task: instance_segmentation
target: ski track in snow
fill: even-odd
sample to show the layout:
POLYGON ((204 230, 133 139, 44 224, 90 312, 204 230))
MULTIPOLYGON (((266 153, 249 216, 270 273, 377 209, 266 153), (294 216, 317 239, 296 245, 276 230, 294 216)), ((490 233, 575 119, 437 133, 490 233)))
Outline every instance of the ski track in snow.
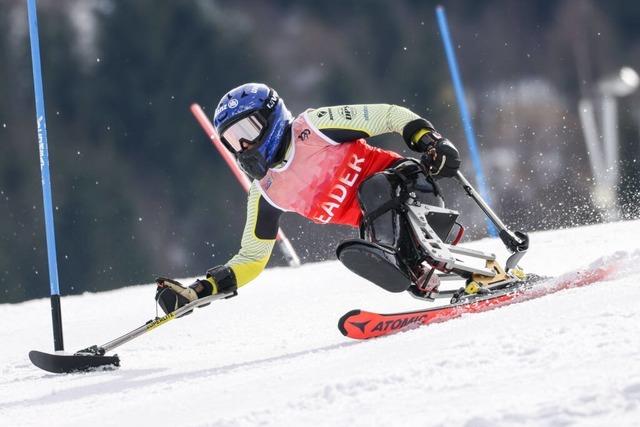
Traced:
MULTIPOLYGON (((618 273, 610 280, 582 288, 572 289, 526 302, 433 325, 374 340, 358 342, 343 337, 336 327, 339 316, 354 308, 383 312, 418 309, 425 304, 404 295, 390 294, 354 276, 335 261, 306 265, 299 269, 275 268, 267 270, 255 283, 241 289, 238 297, 210 305, 118 348, 122 366, 119 370, 65 375, 48 374, 30 365, 27 354, 30 349, 52 350, 51 324, 48 298, 0 307, 3 325, 0 329, 0 417, 3 425, 89 426, 156 425, 202 426, 395 425, 479 427, 509 425, 552 426, 640 425, 640 244, 640 220, 532 234, 530 251, 521 263, 527 271, 556 276, 583 267, 620 262, 618 273)), ((62 298, 65 346, 70 351, 106 342, 138 326, 154 316, 153 285, 62 298)), ((487 239, 467 245, 497 252, 502 261, 507 254, 499 241, 487 239)))

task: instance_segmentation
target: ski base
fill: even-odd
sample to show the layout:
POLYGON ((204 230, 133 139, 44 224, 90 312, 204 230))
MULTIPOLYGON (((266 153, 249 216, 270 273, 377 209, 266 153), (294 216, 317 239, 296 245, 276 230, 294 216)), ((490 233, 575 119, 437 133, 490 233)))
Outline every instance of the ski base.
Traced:
POLYGON ((81 372, 102 369, 114 369, 120 365, 120 361, 118 355, 109 356, 105 356, 85 354, 75 354, 71 355, 61 354, 53 354, 34 350, 29 352, 29 357, 32 363, 39 368, 52 373, 64 373, 81 372))
POLYGON ((524 281, 515 286, 511 287, 485 295, 479 295, 473 299, 466 299, 457 303, 421 310, 399 313, 383 314, 360 310, 352 310, 341 317, 338 323, 338 328, 344 336, 355 339, 369 339, 387 335, 425 325, 444 322, 461 316, 467 313, 477 313, 536 298, 566 289, 583 286, 598 282, 611 277, 616 270, 615 264, 583 271, 569 273, 557 278, 542 279, 531 282, 524 281))

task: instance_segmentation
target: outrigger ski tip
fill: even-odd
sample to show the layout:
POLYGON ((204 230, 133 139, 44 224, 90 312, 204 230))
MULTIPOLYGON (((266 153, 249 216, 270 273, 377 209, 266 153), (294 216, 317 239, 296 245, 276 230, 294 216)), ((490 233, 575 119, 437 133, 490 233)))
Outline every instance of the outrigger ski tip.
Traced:
MULTIPOLYGON (((162 317, 157 317, 132 331, 102 345, 94 345, 79 351, 74 354, 54 353, 48 353, 34 350, 29 352, 29 358, 36 367, 52 373, 65 373, 84 372, 101 369, 110 370, 120 366, 120 360, 118 355, 105 355, 111 351, 123 344, 132 340, 170 321, 190 313, 196 308, 205 306, 215 300, 222 299, 227 299, 237 295, 236 291, 228 293, 220 293, 195 300, 162 317)), ((175 283, 180 283, 170 279, 160 278, 155 281, 171 281, 175 283)))
POLYGON ((29 352, 29 357, 32 363, 39 368, 52 373, 63 373, 84 372, 102 369, 114 369, 120 366, 120 360, 117 355, 107 356, 77 353, 75 354, 53 354, 34 350, 29 352))

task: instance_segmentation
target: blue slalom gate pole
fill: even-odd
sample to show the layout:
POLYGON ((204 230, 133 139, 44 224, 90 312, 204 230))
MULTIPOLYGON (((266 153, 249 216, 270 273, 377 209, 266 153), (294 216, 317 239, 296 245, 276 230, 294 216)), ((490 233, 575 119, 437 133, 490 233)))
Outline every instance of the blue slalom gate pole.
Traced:
MULTIPOLYGON (((479 152, 471 119, 467 105, 464 90, 451 40, 444 7, 440 5, 436 7, 437 19, 447 58, 448 64, 452 79, 455 93, 466 138, 469 148, 474 169, 476 173, 476 180, 481 196, 489 204, 491 204, 491 197, 486 187, 486 183, 479 152)), ((497 234, 494 224, 487 217, 487 227, 489 235, 495 237, 497 234)))
POLYGON ((27 0, 28 8, 28 15, 35 97, 37 133, 39 149, 40 165, 42 181, 47 250, 50 287, 54 343, 54 351, 64 351, 59 287, 53 213, 52 202, 46 122, 40 56, 36 0, 27 0))

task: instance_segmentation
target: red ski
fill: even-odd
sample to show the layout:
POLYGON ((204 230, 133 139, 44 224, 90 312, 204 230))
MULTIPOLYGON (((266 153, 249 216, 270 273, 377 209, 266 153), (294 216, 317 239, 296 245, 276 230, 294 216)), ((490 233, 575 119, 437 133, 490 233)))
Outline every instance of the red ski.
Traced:
POLYGON ((546 279, 532 283, 524 282, 519 286, 487 295, 479 296, 474 300, 416 311, 388 314, 382 314, 359 310, 352 310, 340 318, 338 327, 343 335, 355 339, 368 339, 383 336, 429 324, 444 322, 461 316, 466 313, 477 313, 536 298, 562 290, 572 288, 584 286, 605 280, 611 277, 616 269, 615 263, 605 266, 595 267, 566 274, 557 278, 546 279))

